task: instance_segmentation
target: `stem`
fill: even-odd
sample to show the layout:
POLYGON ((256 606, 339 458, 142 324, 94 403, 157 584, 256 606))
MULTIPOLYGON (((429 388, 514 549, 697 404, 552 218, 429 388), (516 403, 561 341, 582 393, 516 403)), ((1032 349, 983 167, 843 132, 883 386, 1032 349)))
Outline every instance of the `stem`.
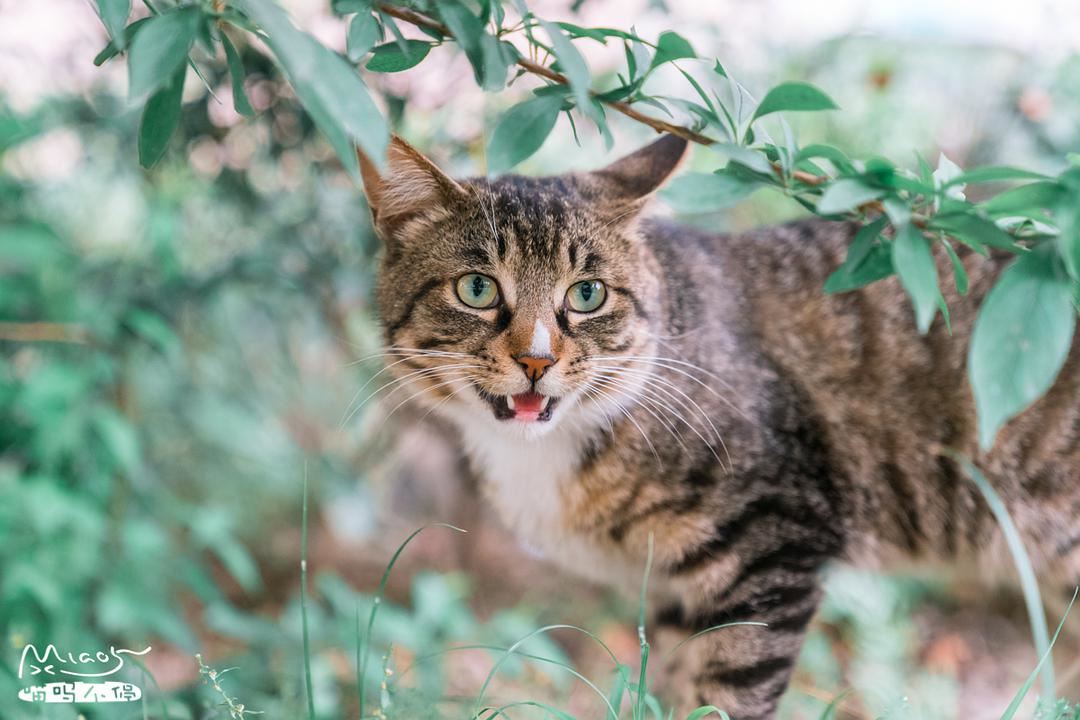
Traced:
MULTIPOLYGON (((668 133, 707 147, 716 143, 713 139, 685 127, 666 122, 639 112, 628 103, 620 101, 600 101, 620 113, 661 133, 668 133)), ((451 39, 455 36, 446 25, 426 15, 411 9, 398 7, 384 3, 377 3, 376 8, 381 12, 408 23, 435 31, 451 39)), ((560 85, 570 85, 566 76, 527 58, 519 58, 516 64, 527 72, 544 78, 560 85)), ((821 178, 819 182, 825 182, 828 178, 821 178)))
MULTIPOLYGON (((605 105, 631 119, 652 128, 659 133, 668 133, 703 146, 715 145, 718 141, 684 126, 676 125, 640 112, 626 101, 601 100, 595 92, 590 94, 605 105)), ((374 5, 378 11, 408 23, 437 32, 449 39, 455 39, 451 29, 438 20, 412 9, 399 7, 380 1, 374 5)), ((569 85, 569 79, 564 75, 531 59, 520 57, 516 62, 517 66, 529 73, 561 85, 569 85)), ((792 179, 809 186, 816 187, 829 182, 832 178, 794 169, 791 175, 792 179)), ((870 212, 884 215, 884 206, 879 200, 872 200, 856 208, 855 214, 870 212)), ((775 174, 787 184, 782 167, 777 163, 773 163, 772 167, 775 174)), ((927 220, 920 218, 912 218, 912 225, 925 230, 927 220)))

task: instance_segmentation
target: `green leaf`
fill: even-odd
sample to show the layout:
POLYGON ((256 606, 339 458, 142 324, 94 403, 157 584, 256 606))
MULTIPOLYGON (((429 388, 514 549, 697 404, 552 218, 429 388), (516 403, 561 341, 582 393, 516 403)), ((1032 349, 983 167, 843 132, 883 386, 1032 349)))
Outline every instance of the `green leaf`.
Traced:
POLYGON ((918 229, 909 224, 898 229, 892 245, 892 255, 893 265, 902 285, 907 292, 914 306, 917 326, 920 333, 925 334, 928 330, 938 307, 940 295, 937 270, 929 244, 918 229))
POLYGON ((822 215, 832 215, 845 213, 856 209, 863 204, 882 197, 886 192, 882 189, 870 187, 860 180, 853 178, 842 178, 828 184, 817 205, 817 212, 822 215))
POLYGON ((372 100, 361 78, 343 57, 331 51, 295 27, 281 8, 268 0, 233 0, 234 4, 244 11, 266 31, 269 44, 301 102, 319 129, 326 137, 346 169, 355 177, 359 175, 354 143, 358 144, 368 156, 381 164, 389 139, 389 130, 385 120, 372 100))
POLYGON ((140 164, 145 168, 150 168, 162 157, 175 130, 179 123, 183 85, 187 67, 183 62, 174 72, 171 80, 149 98, 142 113, 138 136, 138 152, 140 164))
POLYGON ((729 715, 724 711, 713 705, 699 707, 694 710, 688 715, 686 720, 701 720, 714 714, 719 720, 730 720, 729 715))
POLYGON ((369 13, 358 13, 353 18, 349 26, 346 37, 347 45, 347 56, 351 61, 356 62, 363 58, 382 38, 382 30, 374 16, 369 13))
POLYGON ((455 39, 464 51, 472 66, 477 84, 483 86, 484 82, 485 59, 482 47, 485 34, 483 25, 479 18, 475 15, 458 0, 436 0, 436 4, 443 20, 453 34, 455 39))
POLYGON ((560 28, 557 24, 540 19, 541 24, 550 36, 554 52, 562 72, 570 82, 578 109, 593 119, 597 120, 590 98, 591 75, 588 67, 582 55, 560 28))
POLYGON ((502 115, 493 131, 487 150, 488 173, 499 173, 504 172, 534 154, 541 146, 553 128, 564 101, 561 95, 543 95, 525 101, 512 107, 502 115))
POLYGON ((126 47, 126 37, 124 31, 126 22, 131 10, 131 0, 97 0, 98 12, 103 24, 106 28, 112 41, 119 51, 126 47))
POLYGON ((345 15, 351 13, 370 13, 373 8, 373 0, 332 0, 332 8, 333 12, 339 15, 345 15))
POLYGON ((837 109, 837 105, 821 90, 809 84, 800 82, 789 82, 780 84, 769 91, 758 106, 752 117, 752 121, 772 113, 784 111, 817 111, 837 109))
POLYGON ((1074 282, 1078 300, 1078 307, 1080 307, 1080 192, 1074 192, 1074 197, 1060 205, 1057 209, 1056 218, 1061 231, 1056 239, 1058 248, 1067 270, 1074 282))
POLYGON ((763 152, 751 149, 744 146, 728 143, 719 143, 712 146, 726 155, 730 161, 744 166, 755 171, 772 177, 774 173, 772 165, 763 152))
POLYGON ((965 243, 971 240, 979 244, 1004 249, 1016 251, 1015 239, 991 221, 970 213, 957 213, 935 216, 931 221, 930 226, 935 229, 943 230, 950 235, 965 243))
POLYGON ((433 44, 421 40, 407 39, 403 50, 402 43, 396 42, 385 43, 374 48, 372 56, 366 65, 366 69, 373 72, 390 73, 407 70, 419 64, 428 54, 433 44))
POLYGON ((833 294, 852 291, 892 275, 894 271, 891 250, 888 245, 876 244, 871 246, 862 260, 856 267, 852 268, 846 263, 831 274, 824 285, 824 291, 828 294, 833 294))
POLYGON ((1076 320, 1076 310, 1073 305, 1071 284, 1051 247, 1047 244, 1020 257, 1006 269, 983 302, 975 323, 968 359, 970 379, 974 392, 979 424, 980 445, 984 449, 990 448, 999 429, 1010 419, 1032 404, 1050 388, 1068 356, 1076 320))
POLYGON ((669 183, 660 195, 676 212, 684 214, 695 214, 713 212, 727 208, 744 199, 765 185, 758 180, 740 177, 729 173, 684 173, 669 183))
POLYGON ((495 37, 485 33, 482 39, 481 47, 484 61, 483 82, 482 88, 490 92, 496 92, 505 88, 507 71, 516 61, 518 54, 517 50, 511 43, 499 40, 495 37))
POLYGON ((952 263, 954 272, 954 279, 958 293, 961 295, 966 295, 969 288, 969 277, 967 271, 952 245, 947 238, 941 238, 952 263))
POLYGON ((681 59, 696 58, 696 54, 690 43, 680 35, 672 31, 667 31, 662 33, 657 41, 655 53, 651 61, 650 70, 663 64, 681 59))
POLYGON ((1001 193, 981 205, 987 212, 996 215, 1004 215, 1036 210, 1044 210, 1055 206, 1065 195, 1065 188, 1053 181, 1041 181, 1020 186, 1001 193))
POLYGON ((824 144, 812 144, 800 149, 797 154, 795 159, 796 165, 800 162, 814 158, 823 158, 830 161, 838 170, 844 173, 851 174, 855 172, 854 165, 843 151, 833 146, 824 144))
POLYGON ((638 39, 633 33, 613 28, 599 27, 601 28, 588 28, 566 22, 559 22, 556 24, 572 38, 589 38, 605 44, 607 39, 611 37, 615 37, 625 39, 638 39))
POLYGON ((231 82, 234 107, 237 113, 246 117, 252 117, 256 114, 249 102, 244 88, 245 72, 238 52, 226 34, 222 31, 221 39, 225 52, 231 82))
POLYGON ((992 167, 977 168, 957 175, 947 182, 945 186, 960 184, 972 184, 1018 180, 1049 180, 1048 176, 1035 172, 1007 166, 990 166, 992 167))
POLYGON ((912 208, 907 202, 895 196, 891 195, 883 198, 882 205, 888 218, 894 227, 900 227, 909 223, 912 215, 912 208))
POLYGON ((149 19, 134 37, 129 50, 129 98, 133 101, 139 101, 171 80, 179 66, 185 63, 197 30, 200 14, 194 6, 185 6, 161 14, 149 19))
POLYGON ((99 406, 93 412, 92 419, 97 435, 118 467, 130 475, 139 469, 141 456, 138 437, 130 421, 110 406, 99 406))
MULTIPOLYGON (((122 50, 115 41, 110 41, 94 58, 92 62, 96 66, 101 66, 103 63, 119 54, 122 50)), ((122 39, 124 47, 128 46, 138 30, 151 18, 148 17, 135 20, 124 29, 122 39)))
POLYGON ((28 116, 21 116, 0 108, 0 153, 36 136, 46 128, 40 111, 28 116))
POLYGON ((844 264, 852 271, 857 270, 869 254, 889 221, 887 217, 882 216, 870 223, 865 225, 858 230, 848 250, 844 264))

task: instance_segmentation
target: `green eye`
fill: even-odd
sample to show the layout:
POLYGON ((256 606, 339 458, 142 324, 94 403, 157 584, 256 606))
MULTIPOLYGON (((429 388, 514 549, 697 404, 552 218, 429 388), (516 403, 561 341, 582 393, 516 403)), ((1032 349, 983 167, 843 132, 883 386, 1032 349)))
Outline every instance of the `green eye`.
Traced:
POLYGON ((570 287, 566 295, 566 303, 571 310, 584 313, 595 311, 603 304, 606 298, 606 289, 603 283, 597 280, 578 282, 570 287))
POLYGON ((473 308, 482 309, 490 308, 496 305, 499 300, 498 284, 491 278, 482 274, 471 273, 463 276, 456 281, 456 292, 460 300, 468 306, 473 308))

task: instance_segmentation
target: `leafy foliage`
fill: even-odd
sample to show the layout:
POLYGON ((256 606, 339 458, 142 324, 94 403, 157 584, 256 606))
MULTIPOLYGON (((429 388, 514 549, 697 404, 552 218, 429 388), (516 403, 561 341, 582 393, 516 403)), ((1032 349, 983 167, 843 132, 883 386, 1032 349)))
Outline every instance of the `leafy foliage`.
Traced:
MULTIPOLYGON (((1040 275, 1053 299, 1053 322, 1024 338, 1026 354, 1007 364, 982 362, 991 327, 1005 325, 1014 273, 1002 278, 1002 287, 982 309, 978 342, 972 346, 972 374, 984 448, 1004 421, 1034 401, 1052 385, 1075 324, 1062 298, 1075 291, 1080 274, 1080 226, 1076 201, 1080 170, 1073 167, 1057 178, 1007 166, 962 170, 943 157, 935 171, 912 172, 882 158, 850 160, 837 149, 821 145, 799 148, 783 123, 785 142, 775 144, 761 122, 777 113, 834 110, 838 106, 820 89, 802 82, 784 82, 770 89, 752 109, 747 107, 749 94, 717 60, 712 75, 730 90, 728 102, 708 93, 688 71, 678 67, 701 103, 647 94, 646 81, 660 66, 697 61, 697 54, 687 40, 670 30, 651 43, 631 32, 550 22, 534 15, 521 0, 513 2, 519 21, 508 25, 502 1, 483 0, 478 13, 459 0, 439 0, 418 9, 366 0, 341 0, 333 6, 338 13, 353 14, 347 37, 348 57, 372 72, 403 72, 423 62, 434 45, 453 40, 465 51, 480 87, 496 92, 504 87, 508 67, 514 64, 544 81, 533 97, 512 107, 497 122, 488 147, 489 170, 504 172, 534 154, 553 130, 559 113, 579 113, 596 124, 610 144, 606 106, 664 131, 675 132, 703 144, 721 144, 731 163, 714 174, 687 175, 675 180, 665 195, 677 210, 693 213, 724 209, 763 187, 779 189, 819 216, 836 219, 857 218, 875 231, 857 236, 849 258, 826 285, 827 292, 845 292, 896 274, 913 302, 918 330, 927 333, 939 308, 948 317, 933 256, 943 252, 951 260, 958 289, 967 292, 967 275, 952 242, 986 255, 991 248, 1023 253, 1045 245, 1053 259, 1043 261, 1065 271, 1040 275), (575 41, 622 42, 627 66, 614 88, 599 90, 575 41), (964 198, 966 184, 1032 181, 975 205, 964 198), (629 108, 644 104, 671 116, 673 107, 689 116, 690 125, 678 126, 629 108), (404 39, 394 20, 415 24, 434 40, 404 39), (548 64, 525 58, 510 38, 526 43, 530 57, 545 56, 548 64), (1022 380, 1023 389, 1003 394, 1002 388, 1022 380), (376 45, 388 26, 396 39, 376 45), (1050 355, 1054 362, 1026 361, 1050 355)), ((149 96, 140 137, 140 162, 149 167, 161 156, 176 124, 183 65, 200 26, 224 46, 238 112, 251 114, 242 90, 244 70, 222 27, 262 34, 316 124, 324 132, 346 169, 356 172, 352 143, 380 159, 388 139, 387 125, 357 73, 340 57, 294 27, 272 0, 234 0, 212 6, 185 5, 119 30, 120 4, 112 0, 98 5, 114 41, 99 57, 108 58, 121 51, 129 33, 133 35, 128 59, 133 101, 149 96)))

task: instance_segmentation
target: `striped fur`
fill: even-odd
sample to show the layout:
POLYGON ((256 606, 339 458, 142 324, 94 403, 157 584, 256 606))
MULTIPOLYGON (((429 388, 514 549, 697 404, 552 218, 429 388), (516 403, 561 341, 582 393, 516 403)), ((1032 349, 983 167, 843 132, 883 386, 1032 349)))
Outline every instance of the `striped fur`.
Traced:
POLYGON ((639 578, 650 536, 655 544, 657 632, 685 634, 732 621, 757 619, 770 627, 737 627, 704 636, 684 648, 671 670, 670 691, 684 707, 715 703, 737 720, 772 718, 820 598, 819 572, 833 560, 878 567, 902 561, 953 561, 999 571, 1004 541, 976 489, 935 449, 949 446, 976 459, 1008 504, 1042 574, 1062 584, 1080 581, 1080 355, 1075 348, 1051 393, 1006 428, 989 454, 977 450, 972 396, 964 376, 964 356, 976 309, 1006 259, 963 256, 972 281, 968 298, 946 290, 953 333, 939 319, 926 336, 917 334, 904 294, 894 277, 855 293, 827 297, 820 291, 826 275, 840 263, 856 227, 813 220, 724 237, 641 217, 646 198, 676 168, 685 148, 681 140, 665 138, 600 172, 556 177, 452 181, 398 140, 385 176, 365 162, 365 184, 385 248, 377 292, 389 351, 402 360, 391 368, 403 387, 461 428, 464 449, 501 517, 528 543, 577 573, 631 587, 639 578), (559 358, 537 387, 561 400, 550 422, 527 427, 494 418, 483 396, 522 391, 523 377, 512 356, 532 343, 540 322, 559 358), (471 271, 496 277, 506 302, 490 310, 467 309, 453 296, 453 280, 471 271), (572 281, 601 278, 610 290, 606 304, 593 315, 569 314, 560 299, 572 281))

